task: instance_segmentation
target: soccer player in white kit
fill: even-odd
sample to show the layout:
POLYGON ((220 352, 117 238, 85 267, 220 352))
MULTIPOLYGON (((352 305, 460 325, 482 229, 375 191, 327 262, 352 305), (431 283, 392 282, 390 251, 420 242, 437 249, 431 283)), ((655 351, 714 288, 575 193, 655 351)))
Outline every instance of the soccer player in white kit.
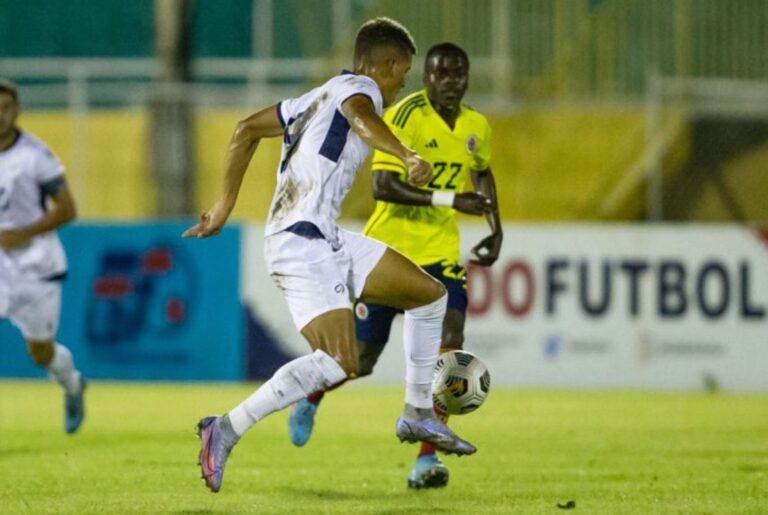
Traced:
POLYGON ((208 237, 220 232, 234 206, 244 174, 261 138, 283 136, 282 158, 277 170, 278 182, 266 226, 265 256, 270 275, 284 293, 295 324, 314 352, 287 363, 247 399, 223 416, 204 417, 197 426, 201 441, 200 464, 206 487, 217 493, 221 486, 225 464, 232 448, 247 430, 264 417, 290 405, 314 391, 357 376, 358 353, 351 302, 356 299, 390 305, 405 310, 404 339, 406 370, 405 408, 394 429, 400 441, 429 441, 444 453, 473 454, 476 448, 453 433, 434 415, 431 392, 431 381, 439 350, 447 297, 444 286, 400 253, 375 240, 339 228, 336 223, 342 201, 372 146, 400 158, 407 165, 411 184, 426 184, 431 178, 431 166, 394 136, 380 116, 402 88, 416 48, 406 28, 387 18, 377 18, 364 23, 355 40, 353 72, 344 72, 300 97, 287 100, 258 112, 237 124, 225 158, 225 182, 223 195, 184 236, 208 237))
POLYGON ((44 143, 16 127, 19 112, 18 89, 11 81, 0 78, 0 318, 7 318, 21 331, 32 359, 36 364, 46 368, 50 376, 62 386, 65 392, 65 432, 72 434, 80 427, 84 416, 83 397, 85 382, 80 373, 74 366, 72 354, 66 347, 54 341, 59 322, 61 299, 61 282, 66 275, 67 265, 63 248, 55 230, 76 217, 75 205, 63 177, 64 168, 44 143))

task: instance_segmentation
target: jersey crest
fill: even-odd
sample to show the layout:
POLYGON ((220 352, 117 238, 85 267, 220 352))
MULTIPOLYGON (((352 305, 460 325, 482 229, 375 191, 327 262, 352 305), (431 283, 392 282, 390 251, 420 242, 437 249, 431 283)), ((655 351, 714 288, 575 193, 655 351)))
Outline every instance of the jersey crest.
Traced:
POLYGON ((468 137, 466 141, 466 147, 467 151, 469 154, 473 154, 476 152, 477 148, 477 142, 478 144, 477 136, 473 133, 468 136, 468 137))

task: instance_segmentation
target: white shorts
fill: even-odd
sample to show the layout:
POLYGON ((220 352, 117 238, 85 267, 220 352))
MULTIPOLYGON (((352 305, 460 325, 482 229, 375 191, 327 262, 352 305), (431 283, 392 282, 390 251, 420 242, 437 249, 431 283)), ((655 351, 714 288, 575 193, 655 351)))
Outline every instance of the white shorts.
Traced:
POLYGON ((25 278, 8 278, 4 276, 0 278, 0 318, 9 318, 12 324, 19 328, 25 340, 43 341, 54 340, 58 328, 61 305, 61 283, 54 281, 42 281, 25 278))
POLYGON ((361 295, 368 276, 382 257, 387 248, 385 244, 357 233, 339 229, 336 249, 325 239, 310 239, 285 230, 266 237, 264 249, 268 272, 279 288, 283 291, 295 325, 300 330, 316 317, 330 311, 344 308, 352 310, 353 301, 361 295))

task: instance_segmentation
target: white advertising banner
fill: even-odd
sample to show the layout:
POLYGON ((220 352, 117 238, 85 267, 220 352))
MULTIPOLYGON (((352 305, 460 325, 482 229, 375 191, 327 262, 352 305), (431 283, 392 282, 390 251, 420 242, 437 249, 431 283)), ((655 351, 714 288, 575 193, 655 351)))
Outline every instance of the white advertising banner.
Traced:
MULTIPOLYGON (((768 237, 756 230, 734 225, 662 225, 506 224, 502 256, 491 269, 468 265, 469 305, 465 348, 477 354, 490 368, 494 385, 549 387, 591 387, 673 389, 720 388, 727 391, 768 391, 768 237)), ((259 318, 267 323, 282 345, 293 354, 303 354, 309 349, 294 327, 282 296, 266 274, 262 252, 262 227, 251 227, 246 231, 243 288, 246 301, 259 318)), ((396 383, 403 382, 402 317, 398 317, 390 342, 372 376, 365 382, 396 383)), ((487 225, 462 225, 463 255, 468 257, 470 248, 488 234, 487 225)))

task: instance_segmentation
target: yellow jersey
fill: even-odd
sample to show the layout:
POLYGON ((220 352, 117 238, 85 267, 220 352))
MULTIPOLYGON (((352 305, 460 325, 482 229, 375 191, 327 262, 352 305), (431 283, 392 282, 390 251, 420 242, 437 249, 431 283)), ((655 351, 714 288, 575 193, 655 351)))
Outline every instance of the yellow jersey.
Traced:
MULTIPOLYGON (((384 120, 399 139, 431 164, 433 168, 433 179, 422 189, 463 192, 471 171, 480 171, 489 168, 491 154, 490 141, 491 131, 487 119, 481 114, 462 104, 453 131, 430 104, 426 90, 422 90, 408 96, 385 113, 384 120)), ((447 260, 458 264, 459 256, 459 234, 454 208, 439 206, 414 206, 378 201, 372 215, 365 226, 363 234, 386 243, 406 255, 419 265, 426 265, 447 260)), ((395 156, 376 150, 372 159, 372 169, 398 173, 403 181, 407 181, 407 170, 403 162, 395 156)))

